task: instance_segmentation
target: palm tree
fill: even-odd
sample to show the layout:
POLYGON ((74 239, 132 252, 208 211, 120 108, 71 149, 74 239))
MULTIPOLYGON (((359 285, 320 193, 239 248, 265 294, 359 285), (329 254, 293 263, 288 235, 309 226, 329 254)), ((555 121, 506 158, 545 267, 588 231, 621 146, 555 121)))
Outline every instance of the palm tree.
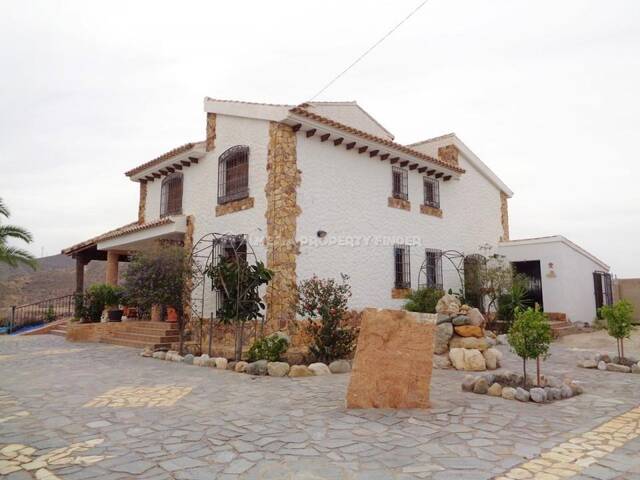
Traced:
MULTIPOLYGON (((12 225, 0 225, 0 263, 5 263, 12 267, 16 267, 21 264, 27 265, 35 270, 37 263, 36 258, 30 253, 22 249, 8 245, 8 239, 12 238, 21 240, 27 243, 32 242, 33 238, 30 232, 20 227, 12 225)), ((8 218, 11 215, 8 208, 0 197, 0 217, 8 218)))

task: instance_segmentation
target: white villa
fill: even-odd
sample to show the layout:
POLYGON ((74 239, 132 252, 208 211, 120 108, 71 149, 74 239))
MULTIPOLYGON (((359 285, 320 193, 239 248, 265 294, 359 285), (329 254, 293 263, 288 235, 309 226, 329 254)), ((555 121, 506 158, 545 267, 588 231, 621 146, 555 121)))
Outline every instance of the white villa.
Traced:
MULTIPOLYGON (((465 255, 497 251, 499 243, 509 240, 507 200, 513 193, 454 133, 408 145, 396 143, 392 134, 355 102, 311 102, 296 106, 227 101, 205 98, 206 140, 185 144, 125 173, 140 189, 139 214, 137 221, 62 251, 77 259, 77 288, 82 289, 84 264, 93 259, 107 260, 107 282, 117 282, 118 260, 159 240, 177 240, 190 249, 201 237, 213 232, 245 236, 257 256, 276 274, 266 293, 267 319, 277 329, 296 317, 293 305, 297 282, 312 276, 340 278, 341 274, 349 275, 353 293, 351 308, 378 307, 400 307, 408 290, 422 285, 458 290, 461 286, 456 269, 441 253, 454 251, 465 255)), ((215 295, 211 291, 202 315, 215 310, 215 295)))

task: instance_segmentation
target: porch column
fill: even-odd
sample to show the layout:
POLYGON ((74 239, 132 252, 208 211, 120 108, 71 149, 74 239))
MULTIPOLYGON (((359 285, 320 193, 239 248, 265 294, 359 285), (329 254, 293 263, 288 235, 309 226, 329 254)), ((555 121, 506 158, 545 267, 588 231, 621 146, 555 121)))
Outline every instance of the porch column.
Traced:
POLYGON ((75 261, 76 259, 76 285, 75 292, 79 293, 83 293, 84 289, 84 266, 88 263, 81 255, 77 255, 75 261))
POLYGON ((113 251, 109 250, 107 253, 106 278, 106 284, 113 285, 118 285, 118 263, 120 255, 118 252, 113 251))

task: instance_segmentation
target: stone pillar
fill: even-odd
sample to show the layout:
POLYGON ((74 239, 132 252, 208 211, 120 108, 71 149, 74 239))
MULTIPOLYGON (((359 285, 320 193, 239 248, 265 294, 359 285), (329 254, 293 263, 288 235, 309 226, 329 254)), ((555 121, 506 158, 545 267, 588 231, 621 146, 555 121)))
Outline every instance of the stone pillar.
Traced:
POLYGON ((267 220, 267 267, 274 272, 274 277, 268 286, 265 298, 267 309, 266 316, 265 333, 285 328, 288 322, 295 319, 295 304, 297 297, 296 263, 299 247, 296 241, 297 217, 302 213, 297 203, 297 188, 301 180, 300 172, 297 168, 296 147, 296 134, 290 126, 271 121, 269 133, 269 143, 267 165, 268 176, 265 188, 267 207, 265 215, 267 220))
POLYGON ((108 251, 107 254, 106 277, 105 283, 111 285, 118 285, 118 263, 120 255, 118 252, 112 251, 108 251))
POLYGON ((459 150, 455 145, 451 144, 450 145, 446 145, 438 148, 438 159, 444 162, 454 165, 458 166, 458 156, 459 150))
POLYGON ((140 188, 139 195, 138 224, 144 224, 145 222, 146 205, 147 189, 147 180, 139 180, 140 188))
POLYGON ((76 257, 76 285, 75 292, 80 293, 84 292, 84 268, 87 263, 79 253, 76 257))
POLYGON ((215 146, 216 132, 216 114, 208 112, 207 115, 206 140, 205 145, 205 150, 208 152, 214 150, 215 146))
POLYGON ((503 232, 501 239, 503 241, 508 241, 510 237, 509 236, 509 227, 508 204, 508 198, 507 194, 501 191, 500 193, 501 215, 501 221, 503 232))

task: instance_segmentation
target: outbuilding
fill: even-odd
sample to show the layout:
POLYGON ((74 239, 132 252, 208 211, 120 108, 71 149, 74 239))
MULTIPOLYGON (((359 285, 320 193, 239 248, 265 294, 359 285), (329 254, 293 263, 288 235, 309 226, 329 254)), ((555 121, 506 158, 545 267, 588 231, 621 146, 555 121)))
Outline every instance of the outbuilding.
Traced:
POLYGON ((592 324, 597 315, 597 309, 604 305, 611 304, 613 300, 610 267, 590 253, 561 235, 499 242, 498 252, 506 257, 516 272, 526 275, 529 280, 529 294, 530 300, 537 302, 545 312, 549 312, 565 314, 568 320, 574 323, 583 323, 592 324))

